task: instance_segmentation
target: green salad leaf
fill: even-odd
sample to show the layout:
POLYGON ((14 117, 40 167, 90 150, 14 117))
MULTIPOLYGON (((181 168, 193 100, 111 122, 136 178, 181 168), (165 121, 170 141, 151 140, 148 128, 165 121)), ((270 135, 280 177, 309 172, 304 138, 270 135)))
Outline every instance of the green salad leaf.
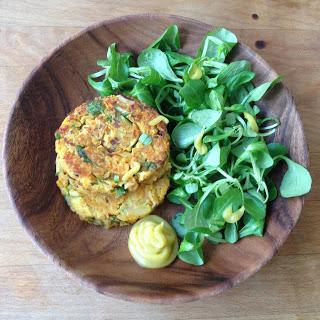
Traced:
POLYGON ((188 147, 192 144, 193 144, 195 139, 199 134, 202 130, 200 126, 194 123, 190 122, 187 122, 175 127, 172 133, 171 138, 174 144, 179 148, 184 149, 188 147))
POLYGON ((277 77, 275 80, 267 82, 251 90, 248 94, 243 100, 241 104, 247 104, 247 103, 259 101, 269 89, 273 87, 275 84, 279 83, 282 79, 281 77, 277 77))
POLYGON ((244 195, 244 205, 246 212, 250 215, 255 219, 260 220, 260 219, 264 219, 266 214, 266 205, 259 197, 254 194, 246 192, 244 195))
POLYGON ((129 95, 130 95, 151 106, 155 106, 155 102, 152 94, 148 86, 146 86, 141 82, 143 81, 140 81, 136 83, 133 88, 129 93, 129 95))
POLYGON ((236 243, 239 238, 238 230, 237 225, 237 223, 226 223, 226 228, 225 226, 224 234, 226 242, 231 243, 236 243))
POLYGON ((210 109, 204 109, 200 110, 194 110, 190 112, 188 116, 192 121, 198 125, 203 128, 209 128, 213 125, 220 119, 222 112, 210 109))
POLYGON ((219 143, 216 143, 208 152, 204 157, 203 161, 203 165, 206 167, 210 167, 215 168, 219 167, 221 163, 221 149, 219 145, 219 143))
POLYGON ((184 225, 184 214, 182 213, 176 213, 172 218, 171 223, 175 230, 176 230, 177 234, 180 238, 184 238, 185 234, 186 234, 187 230, 184 225))
POLYGON ((173 82, 183 82, 181 81, 183 80, 176 76, 170 65, 167 57, 164 52, 159 49, 154 48, 150 48, 142 51, 138 57, 137 62, 139 67, 148 67, 152 68, 159 73, 162 78, 173 82))
POLYGON ((157 48, 163 51, 178 51, 180 48, 180 36, 179 32, 178 27, 177 25, 171 25, 166 29, 162 35, 149 46, 148 45, 148 49, 153 48, 157 48))
POLYGON ((259 236, 259 237, 263 236, 263 232, 265 221, 264 219, 255 220, 252 216, 245 221, 245 225, 243 226, 239 232, 239 237, 241 238, 252 235, 259 236))
POLYGON ((128 77, 128 59, 130 58, 130 54, 128 54, 118 53, 116 49, 116 44, 114 43, 109 46, 107 53, 107 58, 110 64, 110 67, 108 76, 114 80, 117 81, 123 81, 127 79, 128 77))
POLYGON ((309 192, 311 188, 312 179, 310 174, 306 168, 299 164, 286 157, 282 156, 280 157, 287 163, 288 169, 283 178, 280 187, 280 193, 282 196, 287 198, 292 197, 300 196, 305 194, 309 192))
POLYGON ((206 87, 204 82, 201 80, 189 80, 181 89, 179 92, 180 96, 184 99, 187 106, 191 109, 200 107, 204 100, 204 96, 205 90, 206 87))
POLYGON ((186 233, 182 242, 181 241, 180 249, 178 255, 181 260, 187 263, 199 266, 204 264, 204 258, 202 248, 204 237, 200 234, 196 232, 189 232, 187 233, 186 233))
POLYGON ((214 30, 209 32, 202 41, 198 50, 197 57, 205 57, 212 58, 219 62, 224 62, 227 55, 231 50, 237 43, 237 39, 235 35, 230 31, 226 29, 222 28, 218 28, 214 30))
POLYGON ((191 65, 193 61, 193 58, 188 55, 183 54, 175 52, 167 51, 165 53, 171 66, 172 67, 176 67, 174 66, 186 64, 187 65, 191 65))
MULTIPOLYGON (((178 256, 182 261, 194 265, 201 265, 205 263, 203 244, 207 241, 212 244, 233 243, 246 236, 263 236, 268 210, 268 203, 276 199, 278 195, 277 187, 271 178, 271 171, 281 162, 285 161, 287 168, 280 185, 280 195, 287 198, 304 195, 310 191, 313 182, 307 169, 289 158, 290 150, 282 144, 271 140, 281 121, 271 117, 264 117, 259 107, 259 100, 281 81, 281 76, 264 83, 254 84, 255 74, 249 61, 245 60, 231 61, 229 54, 238 42, 235 34, 224 28, 217 28, 207 33, 201 42, 195 56, 180 52, 180 33, 177 25, 170 25, 163 33, 141 52, 135 61, 132 54, 118 52, 114 43, 110 45, 105 58, 98 60, 97 65, 102 69, 88 76, 88 82, 102 97, 120 92, 132 96, 156 109, 169 120, 168 129, 171 139, 170 159, 172 164, 171 185, 167 198, 171 202, 184 207, 173 217, 171 222, 181 240, 178 256)), ((88 112, 95 116, 104 111, 98 105, 88 103, 88 112)), ((91 162, 82 146, 77 146, 77 152, 84 162, 91 162)), ((152 144, 152 139, 143 132, 138 140, 144 145, 152 144)), ((157 164, 146 161, 143 166, 149 170, 158 169, 157 164)), ((120 187, 115 194, 121 196, 127 191, 120 187)), ((121 110, 116 109, 122 116, 127 117, 121 110)))

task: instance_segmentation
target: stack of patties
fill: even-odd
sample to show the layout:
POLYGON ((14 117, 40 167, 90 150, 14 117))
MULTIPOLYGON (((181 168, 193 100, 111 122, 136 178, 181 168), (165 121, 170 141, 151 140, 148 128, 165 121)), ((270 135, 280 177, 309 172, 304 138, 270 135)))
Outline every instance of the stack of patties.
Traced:
POLYGON ((56 133, 56 172, 58 177, 57 184, 71 209, 84 221, 109 227, 131 223, 147 215, 158 205, 162 202, 169 187, 169 175, 171 166, 169 160, 169 137, 166 127, 167 119, 159 115, 156 110, 132 98, 117 95, 103 98, 97 98, 91 102, 82 104, 67 116, 56 133))

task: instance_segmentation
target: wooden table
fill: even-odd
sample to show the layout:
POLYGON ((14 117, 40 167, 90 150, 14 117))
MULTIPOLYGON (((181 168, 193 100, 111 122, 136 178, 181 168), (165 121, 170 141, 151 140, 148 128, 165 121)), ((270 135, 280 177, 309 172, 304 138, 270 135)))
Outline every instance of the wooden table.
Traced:
POLYGON ((224 26, 234 31, 240 40, 258 51, 284 78, 285 83, 293 93, 304 124, 310 149, 311 167, 314 183, 312 193, 307 197, 301 218, 287 242, 274 259, 258 273, 245 282, 221 295, 186 304, 166 306, 144 305, 120 301, 101 295, 70 278, 39 251, 21 227, 6 193, 2 171, 0 177, 0 319, 139 319, 247 319, 320 319, 320 191, 319 186, 320 164, 318 160, 320 153, 320 61, 319 57, 320 43, 320 1, 275 1, 187 1, 171 0, 151 1, 145 0, 127 1, 59 0, 35 1, 0 0, 0 134, 2 138, 9 113, 18 90, 26 76, 42 58, 62 41, 93 22, 130 13, 153 12, 164 12, 191 17, 218 26, 224 26))

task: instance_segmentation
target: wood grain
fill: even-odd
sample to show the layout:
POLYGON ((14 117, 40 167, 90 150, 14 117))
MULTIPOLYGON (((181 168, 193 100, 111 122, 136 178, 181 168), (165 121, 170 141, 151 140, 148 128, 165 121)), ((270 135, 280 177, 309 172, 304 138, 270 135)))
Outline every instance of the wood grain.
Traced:
POLYGON ((218 25, 227 25, 231 28, 249 29, 253 27, 257 29, 286 29, 317 30, 320 26, 318 15, 320 5, 317 0, 309 1, 298 0, 282 1, 273 0, 269 1, 250 1, 243 5, 243 1, 239 0, 210 1, 200 0, 196 3, 191 0, 178 1, 166 0, 159 1, 155 4, 151 1, 138 0, 133 2, 131 1, 122 1, 118 2, 110 1, 105 2, 85 0, 79 0, 75 6, 73 2, 66 2, 62 0, 46 2, 40 5, 37 0, 30 0, 25 2, 22 10, 20 2, 2 0, 2 5, 0 13, 0 25, 11 25, 13 20, 17 25, 46 26, 74 26, 85 27, 93 21, 100 21, 105 19, 107 13, 109 18, 128 14, 143 13, 147 12, 154 13, 163 13, 176 14, 197 19, 207 23, 218 25), (259 15, 259 21, 253 21, 252 16, 255 13, 259 15), (37 19, 33 19, 36 15, 37 19))
MULTIPOLYGON (((1 169, 0 174, 0 275, 1 279, 0 294, 0 319, 140 319, 250 319, 258 320, 281 319, 309 320, 320 319, 320 309, 317 304, 320 291, 319 283, 305 279, 317 279, 319 245, 319 189, 320 175, 319 166, 320 146, 318 136, 318 129, 320 122, 320 78, 319 73, 320 63, 316 59, 311 66, 305 56, 316 57, 320 49, 320 43, 310 38, 310 30, 315 30, 315 36, 319 29, 319 10, 313 10, 319 5, 319 1, 279 1, 276 5, 267 1, 215 1, 210 10, 211 1, 200 2, 173 0, 169 3, 162 1, 121 1, 121 5, 111 12, 114 1, 69 1, 66 11, 61 6, 62 1, 52 0, 42 2, 39 10, 39 2, 29 0, 24 2, 0 0, 0 136, 3 137, 4 129, 14 99, 23 81, 39 60, 70 35, 91 23, 111 16, 150 11, 167 11, 166 5, 172 13, 192 17, 211 24, 219 24, 234 30, 238 35, 239 29, 243 29, 240 40, 255 49, 254 41, 268 37, 267 48, 256 51, 281 74, 285 76, 284 81, 293 94, 304 124, 310 151, 311 168, 314 182, 312 193, 307 197, 303 213, 288 240, 271 262, 253 277, 222 295, 181 305, 159 307, 119 301, 98 294, 72 280, 46 258, 32 243, 21 227, 6 194, 1 169), (27 285, 25 279, 35 279, 39 286, 27 285), (279 44, 290 35, 290 40, 279 50, 279 44), (258 20, 251 19, 252 12, 260 15, 258 20), (298 54, 292 49, 286 50, 286 46, 300 49, 298 54), (272 40, 279 35, 276 43, 272 40)), ((0 151, 3 146, 0 142, 0 151)))
MULTIPOLYGON (((23 87, 15 105, 8 126, 4 151, 5 171, 11 197, 22 222, 32 237, 45 252, 72 274, 77 276, 100 292, 127 300, 147 302, 170 303, 192 300, 219 293, 245 279, 255 272, 268 261, 284 242, 294 226, 300 214, 303 202, 302 198, 286 199, 278 198, 269 208, 269 215, 264 238, 253 237, 244 239, 235 245, 223 245, 212 248, 209 244, 205 248, 206 264, 198 268, 184 264, 180 259, 167 268, 158 270, 145 270, 137 266, 131 258, 127 248, 128 227, 107 230, 81 222, 69 209, 55 185, 55 171, 54 132, 68 113, 76 106, 93 96, 94 92, 89 87, 86 80, 87 74, 94 70, 96 58, 103 57, 107 43, 117 42, 120 50, 139 52, 157 37, 158 33, 172 23, 177 23, 181 30, 181 38, 183 42, 183 52, 190 54, 194 53, 202 37, 212 26, 177 16, 161 15, 133 15, 108 21, 89 28, 63 45, 45 60, 41 64, 30 76, 23 87)), ((288 146, 292 158, 304 165, 308 165, 308 156, 301 122, 291 95, 283 85, 278 85, 260 104, 262 111, 269 116, 275 116, 281 120, 282 124, 274 139, 288 146)), ((246 59, 252 62, 252 66, 257 75, 255 80, 257 84, 268 81, 276 77, 276 73, 253 51, 243 44, 232 51, 232 60, 246 59)), ((171 217, 179 208, 166 202, 155 211, 162 216, 171 217)), ((278 180, 283 174, 284 167, 278 167, 276 176, 278 180)))
POLYGON ((319 255, 308 256, 304 255, 291 255, 287 257, 277 257, 258 273, 240 285, 212 298, 206 298, 185 304, 163 305, 138 304, 130 302, 125 302, 100 295, 95 292, 77 284, 58 268, 51 264, 12 266, 8 268, 0 267, 0 278, 2 285, 0 289, 0 304, 6 305, 4 300, 11 302, 11 306, 0 310, 1 319, 17 319, 16 315, 20 315, 19 319, 78 319, 82 320, 93 319, 126 319, 130 320, 143 319, 154 319, 158 320, 169 319, 205 320, 220 319, 250 319, 254 320, 261 319, 308 319, 317 320, 319 316, 317 293, 320 284, 319 279, 314 277, 315 272, 319 267, 319 255), (23 318, 22 309, 27 316, 23 318), (54 279, 48 275, 55 275, 54 279))

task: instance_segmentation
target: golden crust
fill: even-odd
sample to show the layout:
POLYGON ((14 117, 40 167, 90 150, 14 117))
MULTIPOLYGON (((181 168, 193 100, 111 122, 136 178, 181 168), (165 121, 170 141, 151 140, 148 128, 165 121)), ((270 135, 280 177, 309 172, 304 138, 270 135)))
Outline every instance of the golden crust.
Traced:
POLYGON ((73 183, 71 178, 62 170, 58 174, 58 179, 57 184, 70 207, 73 211, 79 215, 80 219, 92 223, 102 225, 108 228, 115 226, 133 223, 152 212, 154 208, 160 204, 163 200, 169 187, 169 179, 167 173, 152 184, 143 184, 136 190, 132 192, 128 192, 118 197, 115 193, 111 194, 97 193, 79 191, 73 183))
POLYGON ((72 178, 78 181, 81 188, 100 192, 111 193, 117 188, 123 186, 130 191, 137 190, 140 184, 146 181, 153 181, 163 174, 163 167, 168 166, 169 140, 165 123, 161 122, 153 126, 148 123, 159 115, 157 111, 133 99, 118 95, 95 99, 95 103, 100 104, 102 112, 93 116, 88 110, 88 103, 84 103, 75 109, 63 122, 57 132, 60 138, 56 140, 57 159, 62 169, 72 178), (135 166, 139 166, 139 171, 124 181, 122 181, 123 176, 135 166), (153 140, 150 144, 142 144, 138 138, 144 133, 153 140))
POLYGON ((82 104, 67 116, 56 133, 56 172, 58 177, 57 184, 70 207, 83 220, 92 223, 110 227, 132 223, 152 212, 154 208, 162 202, 169 187, 169 175, 171 167, 169 160, 169 137, 164 120, 151 125, 153 120, 159 117, 157 111, 133 99, 119 95, 102 98, 97 98, 92 102, 82 104), (147 140, 139 140, 142 134, 147 140))

